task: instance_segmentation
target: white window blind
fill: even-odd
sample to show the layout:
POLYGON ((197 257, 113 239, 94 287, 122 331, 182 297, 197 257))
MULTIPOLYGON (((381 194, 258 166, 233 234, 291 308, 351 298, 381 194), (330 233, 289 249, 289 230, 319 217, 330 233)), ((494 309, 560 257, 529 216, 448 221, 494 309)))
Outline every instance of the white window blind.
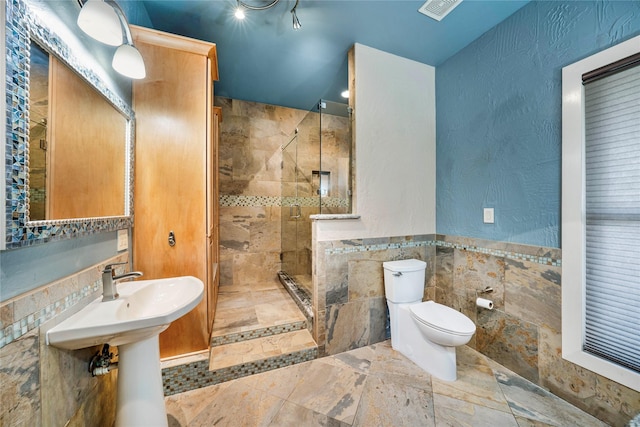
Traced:
POLYGON ((640 372, 640 65, 584 84, 585 106, 585 197, 586 201, 585 254, 585 278, 586 282, 584 351, 640 372))

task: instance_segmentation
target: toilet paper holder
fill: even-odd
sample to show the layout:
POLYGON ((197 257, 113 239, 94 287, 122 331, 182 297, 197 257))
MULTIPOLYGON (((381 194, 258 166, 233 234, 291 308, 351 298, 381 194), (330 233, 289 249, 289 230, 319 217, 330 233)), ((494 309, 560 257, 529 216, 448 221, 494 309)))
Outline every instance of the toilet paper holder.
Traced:
POLYGON ((489 286, 488 286, 483 289, 479 290, 476 290, 476 296, 477 298, 479 294, 480 295, 493 292, 493 288, 489 286))

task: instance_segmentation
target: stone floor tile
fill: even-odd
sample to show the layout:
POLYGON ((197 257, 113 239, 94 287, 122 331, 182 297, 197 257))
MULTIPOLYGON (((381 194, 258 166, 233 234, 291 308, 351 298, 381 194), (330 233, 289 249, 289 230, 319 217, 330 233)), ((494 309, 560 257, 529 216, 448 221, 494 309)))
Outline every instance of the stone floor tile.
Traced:
POLYGON ((510 412, 509 406, 496 379, 492 370, 486 362, 486 358, 480 354, 467 347, 461 347, 457 349, 458 363, 457 376, 459 380, 453 381, 444 381, 437 378, 432 379, 433 392, 445 396, 504 412, 510 412))
MULTIPOLYGON (((246 383, 239 380, 235 380, 225 384, 204 388, 205 392, 197 395, 191 395, 191 400, 201 400, 197 411, 192 411, 189 415, 185 410, 181 413, 174 409, 170 419, 173 426, 190 427, 207 427, 214 425, 218 427, 263 426, 269 426, 272 420, 280 409, 284 401, 261 390, 249 387, 246 383), (206 400, 207 404, 203 404, 206 400)), ((172 396, 166 400, 177 402, 179 407, 184 408, 184 401, 182 405, 172 396)), ((167 403, 167 409, 172 408, 173 404, 167 403)))
POLYGON ((603 427, 607 425, 594 417, 582 411, 565 401, 514 373, 509 373, 501 371, 495 374, 499 384, 514 414, 520 417, 539 422, 555 425, 572 425, 586 427, 603 427))
POLYGON ((434 393, 433 398, 435 412, 436 426, 440 427, 443 426, 487 427, 518 427, 518 424, 511 412, 505 412, 475 404, 473 403, 434 393))
POLYGON ((289 397, 288 401, 324 414, 343 422, 352 423, 354 418, 363 389, 366 376, 354 370, 329 365, 316 361, 312 361, 307 366, 302 377, 301 376, 289 397))
POLYGON ((284 402, 284 403, 272 421, 270 425, 280 427, 313 427, 317 426, 336 427, 346 427, 352 424, 337 420, 326 415, 293 403, 291 402, 284 402))
POLYGON ((353 425, 366 427, 373 426, 416 426, 425 427, 436 426, 432 394, 428 391, 392 381, 379 378, 375 376, 369 376, 365 383, 364 389, 353 425))

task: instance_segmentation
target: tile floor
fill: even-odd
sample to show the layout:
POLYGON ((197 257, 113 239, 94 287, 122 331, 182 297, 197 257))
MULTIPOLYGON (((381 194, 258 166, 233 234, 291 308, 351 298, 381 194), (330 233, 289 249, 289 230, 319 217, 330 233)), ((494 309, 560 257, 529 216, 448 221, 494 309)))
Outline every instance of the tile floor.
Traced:
POLYGON ((306 319, 281 283, 275 278, 246 285, 220 286, 212 334, 209 371, 217 371, 242 365, 260 364, 264 359, 283 358, 283 363, 276 363, 275 366, 283 366, 291 364, 291 359, 302 361, 317 357, 317 346, 308 330, 306 319))
POLYGON ((287 292, 277 279, 274 279, 242 286, 220 286, 219 291, 215 317, 213 326, 212 337, 223 336, 228 334, 287 324, 306 320, 287 292))
POLYGON ((171 396, 165 398, 170 426, 411 426, 488 426, 492 427, 515 426, 604 426, 605 424, 497 364, 469 347, 463 346, 458 349, 458 381, 446 382, 433 378, 390 347, 390 341, 382 343, 319 359, 171 396))

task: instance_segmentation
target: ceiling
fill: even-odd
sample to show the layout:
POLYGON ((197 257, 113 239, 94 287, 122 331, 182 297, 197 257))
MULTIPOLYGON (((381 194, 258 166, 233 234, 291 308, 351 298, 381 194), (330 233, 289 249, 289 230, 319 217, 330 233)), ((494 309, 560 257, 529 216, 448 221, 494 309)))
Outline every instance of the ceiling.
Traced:
MULTIPOLYGON (((231 98, 309 110, 321 99, 345 102, 340 93, 347 88, 347 53, 355 42, 436 67, 525 5, 531 0, 464 0, 440 22, 417 12, 424 0, 300 0, 296 11, 303 28, 293 31, 290 11, 295 0, 281 0, 272 8, 262 11, 248 11, 245 21, 238 21, 233 15, 237 0, 116 0, 124 9, 130 23, 216 43, 218 56, 220 80, 215 84, 215 94, 231 98)), ((77 0, 29 0, 30 4, 48 20, 61 19, 97 61, 108 70, 114 50, 97 42, 77 29, 75 22, 80 9, 77 0)), ((130 81, 115 75, 120 96, 130 100, 130 81)), ((272 0, 242 0, 248 4, 256 6, 267 4, 272 0)))
MULTIPOLYGON (((173 33, 217 43, 220 79, 215 85, 215 94, 226 97, 309 110, 321 99, 341 101, 340 92, 347 88, 347 52, 354 43, 358 43, 433 66, 439 65, 528 2, 516 0, 465 0, 439 22, 416 11, 425 1, 383 0, 301 0, 297 8, 297 14, 302 24, 302 29, 293 30, 290 10, 295 2, 291 0, 282 0, 272 8, 264 11, 248 11, 245 21, 238 21, 233 15, 236 4, 235 0, 143 0, 143 5, 154 28, 173 33)), ((244 0, 247 4, 259 6, 269 2, 262 0, 244 0)), ((130 17, 131 24, 145 24, 130 17)))

